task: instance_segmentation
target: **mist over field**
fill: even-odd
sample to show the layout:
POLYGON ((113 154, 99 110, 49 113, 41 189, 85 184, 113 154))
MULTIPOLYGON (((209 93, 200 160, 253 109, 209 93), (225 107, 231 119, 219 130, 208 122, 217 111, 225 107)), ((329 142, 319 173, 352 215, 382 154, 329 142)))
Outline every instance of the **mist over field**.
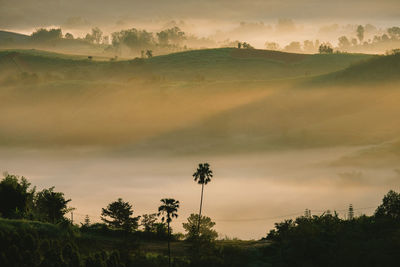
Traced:
POLYGON ((259 239, 278 219, 302 215, 306 207, 316 214, 335 209, 344 217, 349 203, 360 209, 357 214, 373 212, 383 194, 398 185, 399 139, 399 90, 398 55, 384 56, 353 54, 305 55, 266 51, 226 48, 184 52, 142 60, 120 61, 99 61, 32 50, 1 51, 1 145, 0 154, 2 171, 25 175, 40 189, 54 185, 72 199, 71 206, 76 207, 75 220, 82 221, 87 213, 94 222, 99 220, 100 209, 112 200, 121 197, 131 202, 137 215, 156 211, 158 200, 167 194, 181 201, 180 219, 173 222, 174 231, 182 231, 182 224, 187 216, 198 208, 199 186, 193 183, 191 175, 198 161, 207 161, 213 167, 215 178, 207 188, 204 206, 206 215, 212 217, 217 224, 216 229, 220 234, 245 239, 259 239))
POLYGON ((354 207, 356 216, 373 214, 385 193, 392 189, 398 190, 400 182, 400 26, 400 6, 398 0, 310 1, 306 0, 280 1, 124 1, 54 1, 0 0, 0 171, 24 176, 40 190, 53 186, 72 200, 69 204, 74 210, 75 222, 83 222, 87 214, 92 222, 100 222, 101 209, 120 197, 132 204, 135 216, 157 212, 160 198, 173 197, 181 202, 179 217, 172 222, 173 232, 184 232, 182 225, 191 213, 198 213, 201 186, 194 183, 192 175, 200 162, 209 162, 215 175, 205 191, 204 215, 211 217, 221 238, 225 236, 260 240, 278 221, 303 215, 306 208, 316 215, 336 210, 341 218, 346 218, 350 202, 354 207))

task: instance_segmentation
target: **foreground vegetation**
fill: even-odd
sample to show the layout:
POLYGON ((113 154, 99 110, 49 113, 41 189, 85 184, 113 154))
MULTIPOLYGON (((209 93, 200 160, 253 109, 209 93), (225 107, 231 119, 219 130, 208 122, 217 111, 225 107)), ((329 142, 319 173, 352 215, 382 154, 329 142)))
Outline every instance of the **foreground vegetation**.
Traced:
POLYGON ((389 191, 373 215, 355 217, 351 206, 347 219, 341 219, 336 212, 327 212, 319 216, 307 212, 294 220, 290 219, 276 224, 266 237, 259 241, 216 240, 218 234, 212 229, 215 224, 209 217, 192 214, 183 226, 187 234, 171 234, 170 221, 178 216, 179 202, 173 199, 162 199, 159 211, 162 221, 157 221, 157 214, 144 214, 140 224, 144 228, 138 229, 140 216, 133 217, 132 205, 119 199, 102 210, 102 219, 104 223, 91 223, 88 218, 80 225, 74 224, 64 216, 70 209, 66 204, 70 201, 64 199, 64 195, 51 188, 35 193, 35 189, 30 189, 27 180, 8 174, 0 183, 0 206, 2 219, 0 219, 0 266, 83 266, 211 266, 394 266, 400 259, 398 253, 400 246, 400 193, 389 191))

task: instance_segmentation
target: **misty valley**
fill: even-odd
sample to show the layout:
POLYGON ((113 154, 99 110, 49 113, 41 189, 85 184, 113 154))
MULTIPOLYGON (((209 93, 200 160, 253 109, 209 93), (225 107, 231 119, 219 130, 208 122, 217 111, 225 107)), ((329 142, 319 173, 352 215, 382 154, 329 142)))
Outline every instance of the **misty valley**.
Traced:
MULTIPOLYGON (((81 16, 74 3, 59 2, 70 16, 62 22, 45 10, 39 11, 28 3, 19 7, 9 1, 0 2, 0 7, 15 15, 26 8, 44 16, 42 22, 36 18, 16 22, 1 10, 0 27, 0 170, 3 174, 0 178, 0 266, 114 266, 374 266, 395 266, 399 265, 400 231, 400 31, 398 17, 387 11, 383 18, 361 23, 343 19, 336 13, 338 23, 326 22, 316 13, 307 20, 298 19, 256 20, 258 12, 235 0, 231 4, 242 9, 247 19, 240 22, 213 16, 213 7, 204 11, 204 18, 173 19, 151 15, 153 19, 125 16, 114 23, 106 12, 103 19, 93 18, 90 12, 81 16)), ((397 10, 394 1, 384 0, 385 4, 367 3, 359 20, 364 21, 369 10, 397 10)), ((98 6, 92 8, 100 14, 110 7, 101 1, 98 6)), ((192 6, 185 2, 180 8, 191 14, 192 6)), ((277 4, 270 7, 278 12, 288 12, 277 4)), ((293 1, 287 1, 288 6, 299 8, 293 1)), ((134 8, 125 2, 127 10, 134 8)))

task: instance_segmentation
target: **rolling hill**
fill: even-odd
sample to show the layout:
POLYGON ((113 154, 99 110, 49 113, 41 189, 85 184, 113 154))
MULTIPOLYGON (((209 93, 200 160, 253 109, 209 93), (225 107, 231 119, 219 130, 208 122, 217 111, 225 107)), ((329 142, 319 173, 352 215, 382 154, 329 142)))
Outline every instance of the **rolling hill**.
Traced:
POLYGON ((91 75, 97 79, 109 79, 114 77, 118 79, 127 78, 174 80, 196 80, 229 81, 246 80, 250 81, 297 78, 304 78, 342 70, 352 64, 373 57, 372 55, 352 54, 314 55, 294 54, 275 51, 247 49, 222 48, 218 49, 195 50, 154 57, 150 59, 138 59, 126 61, 108 62, 91 61, 86 57, 80 56, 66 55, 35 50, 8 50, 0 52, 0 68, 8 67, 16 71, 42 73, 57 73, 69 71, 87 72, 91 74, 85 78, 89 80, 91 75))
POLYGON ((57 145, 118 147, 125 151, 161 150, 188 153, 196 151, 223 153, 237 151, 255 151, 271 149, 325 147, 341 145, 362 145, 389 140, 400 132, 398 120, 392 116, 393 112, 399 112, 398 105, 392 100, 399 97, 395 84, 386 90, 378 90, 362 83, 363 79, 354 78, 351 73, 372 77, 368 73, 376 73, 375 80, 388 73, 394 77, 397 72, 398 57, 385 57, 357 54, 304 55, 262 50, 224 48, 189 51, 144 59, 113 61, 90 60, 81 56, 67 55, 35 50, 6 50, 0 52, 0 93, 3 103, 0 109, 1 145, 25 145, 40 146, 57 145), (333 77, 348 82, 342 85, 326 82, 333 77), (304 81, 312 82, 313 86, 304 87, 304 81), (350 84, 353 90, 344 91, 350 84), (315 83, 320 79, 326 83, 315 83))
POLYGON ((308 85, 331 85, 331 86, 355 83, 357 84, 374 83, 383 83, 395 81, 400 79, 400 54, 395 54, 391 55, 374 57, 357 62, 342 70, 317 77, 306 83, 308 85))

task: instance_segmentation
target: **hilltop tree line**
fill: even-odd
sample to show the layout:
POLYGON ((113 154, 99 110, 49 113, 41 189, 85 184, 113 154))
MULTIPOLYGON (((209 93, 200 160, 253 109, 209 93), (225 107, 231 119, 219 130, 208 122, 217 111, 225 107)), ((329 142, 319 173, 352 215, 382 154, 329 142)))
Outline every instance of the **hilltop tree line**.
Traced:
MULTIPOLYGON (((250 43, 242 40, 231 41, 229 38, 219 42, 215 37, 199 38, 192 34, 187 33, 177 26, 171 26, 157 32, 151 32, 144 29, 131 28, 113 32, 107 35, 98 27, 91 28, 91 31, 82 37, 76 37, 72 34, 68 32, 64 34, 60 28, 47 29, 43 28, 38 29, 31 34, 31 39, 28 44, 53 48, 58 46, 63 47, 74 45, 86 46, 102 53, 113 55, 125 55, 147 57, 152 57, 153 53, 161 54, 186 50, 189 48, 221 47, 254 48, 250 43)), ((379 30, 371 24, 355 26, 352 34, 340 36, 336 46, 324 41, 316 40, 293 41, 286 45, 281 47, 279 43, 271 40, 266 42, 264 47, 269 50, 276 50, 295 53, 319 53, 321 46, 326 46, 332 48, 332 51, 343 52, 363 52, 376 53, 391 50, 400 47, 400 27, 395 26, 387 28, 385 31, 379 30)), ((4 44, 12 45, 12 41, 4 40, 4 44)))
POLYGON ((338 39, 338 44, 336 47, 328 42, 322 42, 319 40, 306 40, 302 42, 297 41, 293 41, 281 48, 277 42, 265 42, 265 48, 269 50, 279 50, 287 52, 302 53, 312 53, 321 52, 321 47, 324 54, 328 52, 325 48, 329 47, 332 51, 345 52, 368 51, 383 50, 388 51, 400 46, 400 27, 390 27, 386 29, 385 33, 374 35, 372 38, 366 39, 366 27, 372 27, 372 25, 358 25, 355 30, 353 36, 340 36, 338 39))
POLYGON ((119 53, 126 51, 135 54, 141 53, 142 57, 146 56, 151 57, 152 50, 178 51, 187 48, 183 43, 186 39, 186 33, 181 30, 180 28, 175 26, 155 33, 133 28, 111 33, 111 35, 105 35, 101 29, 97 27, 94 28, 82 38, 76 38, 70 33, 63 34, 61 28, 46 29, 42 28, 38 29, 31 34, 32 41, 38 44, 51 44, 55 45, 59 42, 64 41, 86 43, 92 45, 101 45, 106 52, 119 53))

